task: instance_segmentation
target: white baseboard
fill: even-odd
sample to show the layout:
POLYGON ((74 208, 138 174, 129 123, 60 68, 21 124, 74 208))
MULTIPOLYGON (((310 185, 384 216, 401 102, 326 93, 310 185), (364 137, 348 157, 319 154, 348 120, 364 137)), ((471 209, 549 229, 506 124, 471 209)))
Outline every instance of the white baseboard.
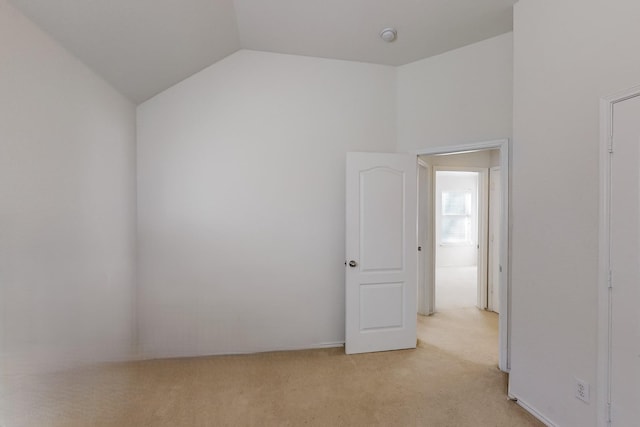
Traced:
POLYGON ((221 352, 209 351, 194 353, 162 352, 164 353, 148 352, 142 351, 140 355, 136 360, 153 360, 175 358, 205 357, 216 356, 222 356, 245 355, 276 352, 295 351, 312 350, 319 349, 344 347, 345 343, 343 340, 338 342, 328 342, 297 346, 281 346, 258 348, 247 350, 230 350, 221 352))
POLYGON ((289 351, 297 351, 318 349, 344 347, 345 343, 344 341, 340 342, 336 342, 318 343, 306 346, 302 346, 296 347, 297 346, 289 347, 279 347, 273 350, 265 349, 267 350, 261 350, 253 352, 247 354, 258 353, 270 352, 289 351))
POLYGON ((522 400, 516 396, 510 395, 509 394, 509 398, 516 401, 516 403, 536 418, 543 423, 548 427, 557 427, 557 425, 550 420, 539 411, 522 400))
POLYGON ((116 351, 108 351, 111 349, 85 349, 64 350, 52 349, 34 351, 6 354, 0 354, 0 375, 20 376, 25 375, 38 375, 89 367, 109 363, 115 363, 139 360, 136 352, 125 349, 116 349, 116 351))

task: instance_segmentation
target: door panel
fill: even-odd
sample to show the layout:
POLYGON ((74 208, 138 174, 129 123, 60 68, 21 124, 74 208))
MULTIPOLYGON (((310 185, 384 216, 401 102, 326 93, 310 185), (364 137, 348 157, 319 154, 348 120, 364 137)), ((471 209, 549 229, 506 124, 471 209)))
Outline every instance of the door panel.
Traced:
POLYGON ((417 254, 417 160, 415 156, 395 154, 369 153, 347 153, 346 221, 346 257, 346 350, 347 354, 408 348, 416 348, 417 254))
POLYGON ((637 425, 640 415, 640 334, 640 163, 640 98, 634 98, 614 105, 614 129, 613 152, 611 160, 611 254, 612 289, 611 300, 611 386, 612 426, 626 426, 637 425))
POLYGON ((360 301, 361 305, 360 318, 360 327, 362 331, 366 331, 389 328, 401 328, 403 325, 403 299, 404 283, 378 283, 374 284, 360 284, 360 301))
POLYGON ((361 250, 360 259, 361 268, 362 272, 397 271, 402 270, 404 265, 404 210, 404 172, 384 167, 376 167, 365 171, 360 171, 360 246, 361 250))

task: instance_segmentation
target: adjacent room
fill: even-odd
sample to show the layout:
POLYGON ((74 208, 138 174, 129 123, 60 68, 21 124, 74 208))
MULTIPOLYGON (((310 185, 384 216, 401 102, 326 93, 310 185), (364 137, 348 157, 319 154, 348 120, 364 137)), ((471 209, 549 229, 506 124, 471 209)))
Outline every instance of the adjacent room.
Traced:
POLYGON ((204 426, 359 425, 629 427, 640 418, 640 314, 633 302, 640 300, 639 164, 640 82, 640 3, 636 0, 402 0, 393 2, 346 0, 153 0, 0 0, 0 426, 204 426))

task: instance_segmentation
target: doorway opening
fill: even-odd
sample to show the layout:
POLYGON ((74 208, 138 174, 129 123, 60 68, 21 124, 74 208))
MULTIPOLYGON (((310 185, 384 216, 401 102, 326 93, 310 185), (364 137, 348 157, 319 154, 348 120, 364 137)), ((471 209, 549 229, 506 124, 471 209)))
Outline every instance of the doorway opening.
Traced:
POLYGON ((508 140, 427 150, 417 153, 419 166, 418 171, 419 190, 418 205, 418 314, 428 316, 436 313, 435 317, 457 319, 461 322, 481 323, 493 331, 484 331, 496 342, 490 350, 492 358, 497 358, 500 369, 507 372, 509 368, 509 306, 508 263, 508 140))
POLYGON ((481 304, 481 298, 478 291, 483 284, 481 271, 482 267, 480 258, 484 255, 481 249, 482 225, 480 218, 483 213, 483 202, 480 197, 480 171, 435 167, 434 221, 435 243, 435 311, 468 308, 481 304))

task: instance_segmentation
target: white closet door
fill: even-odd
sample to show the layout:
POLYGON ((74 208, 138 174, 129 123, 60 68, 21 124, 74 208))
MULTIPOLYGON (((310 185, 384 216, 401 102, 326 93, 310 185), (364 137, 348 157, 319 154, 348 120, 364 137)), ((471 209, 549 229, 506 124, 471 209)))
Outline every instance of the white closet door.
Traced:
POLYGON ((611 248, 612 294, 611 379, 612 426, 637 426, 640 421, 640 166, 640 96, 619 103, 614 106, 613 128, 614 132, 611 177, 611 248))

